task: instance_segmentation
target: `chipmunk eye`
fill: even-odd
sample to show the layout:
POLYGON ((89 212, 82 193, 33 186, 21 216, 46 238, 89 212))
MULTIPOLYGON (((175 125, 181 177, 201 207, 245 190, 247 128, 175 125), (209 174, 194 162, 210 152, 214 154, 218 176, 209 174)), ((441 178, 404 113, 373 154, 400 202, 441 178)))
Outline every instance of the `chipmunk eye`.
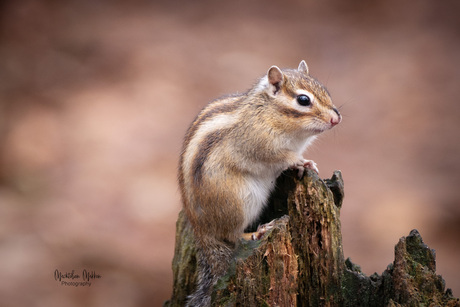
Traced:
POLYGON ((311 105, 311 100, 309 96, 305 95, 298 95, 297 97, 297 101, 300 105, 304 106, 308 106, 311 105))

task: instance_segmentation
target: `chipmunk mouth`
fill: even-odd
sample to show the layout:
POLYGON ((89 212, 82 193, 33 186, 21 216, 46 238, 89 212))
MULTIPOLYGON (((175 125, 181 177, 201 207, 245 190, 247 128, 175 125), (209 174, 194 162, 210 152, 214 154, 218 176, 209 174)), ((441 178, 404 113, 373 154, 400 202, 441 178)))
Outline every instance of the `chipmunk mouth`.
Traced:
POLYGON ((322 123, 322 124, 315 127, 309 127, 307 130, 312 133, 316 135, 316 134, 320 134, 335 127, 335 125, 333 124, 322 123))
POLYGON ((325 131, 331 128, 311 128, 309 129, 308 130, 308 131, 314 134, 320 134, 325 131))

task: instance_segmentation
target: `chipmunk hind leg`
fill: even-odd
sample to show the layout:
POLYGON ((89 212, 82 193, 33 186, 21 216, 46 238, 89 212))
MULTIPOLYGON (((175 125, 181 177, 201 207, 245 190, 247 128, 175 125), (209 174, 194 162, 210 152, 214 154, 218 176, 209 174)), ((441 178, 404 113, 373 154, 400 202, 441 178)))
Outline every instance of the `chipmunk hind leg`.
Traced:
POLYGON ((265 224, 259 225, 256 231, 254 232, 248 233, 244 233, 242 234, 242 238, 245 240, 260 240, 265 233, 274 227, 275 223, 275 219, 270 222, 265 224))

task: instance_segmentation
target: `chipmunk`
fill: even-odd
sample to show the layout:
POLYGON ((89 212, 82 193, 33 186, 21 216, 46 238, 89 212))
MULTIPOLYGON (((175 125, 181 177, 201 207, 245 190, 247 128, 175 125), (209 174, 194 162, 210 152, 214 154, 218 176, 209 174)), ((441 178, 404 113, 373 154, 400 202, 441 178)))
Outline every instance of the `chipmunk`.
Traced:
POLYGON ((244 229, 257 219, 265 205, 279 175, 289 167, 299 170, 299 178, 307 167, 318 172, 315 162, 302 158, 302 154, 318 134, 330 129, 341 122, 341 115, 332 103, 331 98, 325 87, 309 75, 308 67, 305 61, 301 61, 297 69, 280 69, 274 65, 247 93, 228 96, 212 101, 199 113, 186 133, 179 165, 179 183, 184 210, 193 230, 197 245, 198 271, 197 289, 188 299, 187 306, 210 306, 212 289, 219 277, 224 275, 228 267, 239 239, 259 239, 271 225, 262 226, 254 233, 244 235, 244 229))

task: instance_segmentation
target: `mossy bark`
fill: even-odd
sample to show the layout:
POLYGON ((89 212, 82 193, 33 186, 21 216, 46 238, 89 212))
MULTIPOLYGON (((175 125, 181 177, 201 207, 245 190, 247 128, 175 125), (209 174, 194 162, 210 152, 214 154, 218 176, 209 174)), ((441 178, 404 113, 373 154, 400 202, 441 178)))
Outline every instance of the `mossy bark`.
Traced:
MULTIPOLYGON (((344 186, 340 171, 334 173, 331 179, 322 180, 311 170, 300 180, 296 179, 295 172, 287 171, 278 178, 277 187, 260 219, 253 227, 276 219, 275 226, 258 241, 240 241, 233 261, 226 275, 221 278, 215 287, 212 298, 213 305, 220 306, 460 306, 459 300, 453 297, 450 289, 446 291, 443 278, 435 273, 435 253, 424 244, 418 232, 414 229, 408 237, 401 238, 395 248, 395 261, 380 275, 364 276, 357 265, 348 260, 344 260, 341 235, 340 212, 344 195, 344 186)), ((176 245, 173 266, 174 281, 172 297, 164 306, 184 306, 187 296, 194 290, 196 277, 196 252, 192 231, 183 212, 180 212, 176 227, 176 245)))
POLYGON ((197 262, 196 255, 196 247, 192 229, 186 218, 185 212, 182 210, 179 215, 176 225, 176 237, 175 252, 172 265, 174 282, 172 297, 171 301, 171 306, 185 306, 187 296, 195 290, 197 274, 196 267, 197 262))

